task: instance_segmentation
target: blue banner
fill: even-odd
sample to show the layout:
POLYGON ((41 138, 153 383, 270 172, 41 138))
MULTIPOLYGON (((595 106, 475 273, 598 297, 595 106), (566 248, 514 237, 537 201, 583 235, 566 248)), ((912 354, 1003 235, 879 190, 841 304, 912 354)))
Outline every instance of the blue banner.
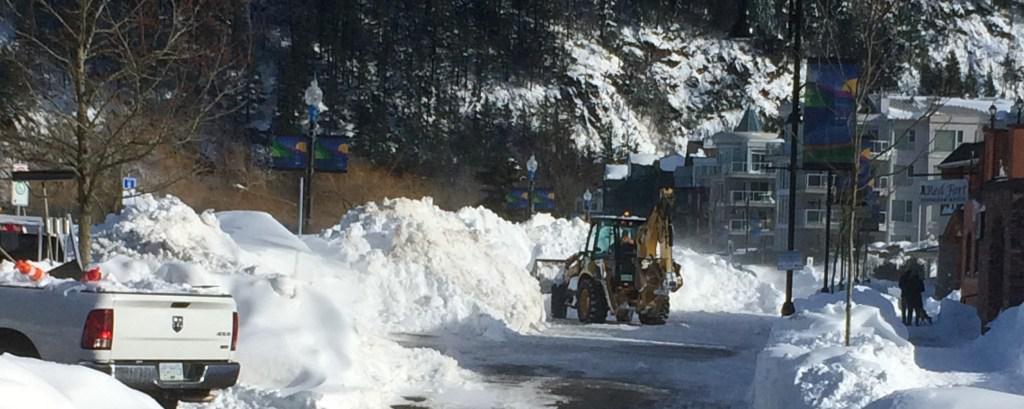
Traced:
POLYGON ((852 142, 854 111, 854 103, 859 69, 856 65, 839 63, 811 63, 808 67, 808 76, 805 93, 803 138, 804 150, 804 165, 812 167, 823 167, 848 166, 852 164, 854 153, 852 142))
MULTIPOLYGON (((505 195, 506 208, 512 210, 520 210, 529 208, 529 188, 513 188, 505 195)), ((533 195, 534 209, 539 210, 554 210, 556 205, 555 200, 555 194, 552 188, 536 188, 533 195)))
POLYGON ((316 171, 323 172, 330 172, 343 173, 347 172, 348 165, 349 139, 338 136, 325 136, 317 138, 317 148, 314 163, 316 171))
MULTIPOLYGON (((273 137, 270 149, 271 163, 271 168, 279 170, 300 170, 305 169, 308 162, 308 153, 307 148, 309 136, 278 135, 273 137)), ((317 140, 316 149, 314 153, 314 162, 315 170, 321 172, 337 172, 342 173, 347 172, 348 164, 349 142, 347 138, 339 136, 319 136, 317 140)))
POLYGON ((305 136, 274 136, 272 140, 270 149, 271 163, 271 168, 279 170, 298 170, 305 169, 308 161, 307 147, 309 138, 305 136))

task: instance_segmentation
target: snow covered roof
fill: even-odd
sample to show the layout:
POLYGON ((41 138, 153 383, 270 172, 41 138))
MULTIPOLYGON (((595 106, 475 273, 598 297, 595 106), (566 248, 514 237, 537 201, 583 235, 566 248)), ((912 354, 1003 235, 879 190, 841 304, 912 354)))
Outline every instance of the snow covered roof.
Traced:
POLYGON ((1009 99, 985 98, 974 99, 925 96, 889 96, 886 104, 882 104, 882 112, 887 118, 907 120, 915 119, 926 114, 931 110, 940 113, 968 115, 988 116, 990 106, 995 105, 998 111, 997 117, 1003 117, 1004 113, 1013 110, 1014 101, 1009 99))
MULTIPOLYGON (((676 170, 676 168, 681 167, 685 165, 685 158, 678 154, 673 154, 660 159, 659 164, 661 170, 667 172, 672 172, 676 170)), ((703 153, 702 149, 697 152, 703 153)))
POLYGON ((656 160, 658 160, 658 155, 654 154, 631 153, 629 156, 629 163, 633 164, 645 166, 649 166, 653 165, 656 160))
POLYGON ((621 180, 625 179, 629 176, 630 166, 622 164, 605 164, 604 180, 621 180))

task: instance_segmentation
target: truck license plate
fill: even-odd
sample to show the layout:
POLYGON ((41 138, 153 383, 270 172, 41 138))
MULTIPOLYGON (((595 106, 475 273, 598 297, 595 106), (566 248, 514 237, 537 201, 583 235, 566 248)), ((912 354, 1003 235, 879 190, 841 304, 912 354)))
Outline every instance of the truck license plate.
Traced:
POLYGON ((159 377, 161 381, 184 381, 183 368, 183 363, 161 363, 158 365, 159 371, 159 377))

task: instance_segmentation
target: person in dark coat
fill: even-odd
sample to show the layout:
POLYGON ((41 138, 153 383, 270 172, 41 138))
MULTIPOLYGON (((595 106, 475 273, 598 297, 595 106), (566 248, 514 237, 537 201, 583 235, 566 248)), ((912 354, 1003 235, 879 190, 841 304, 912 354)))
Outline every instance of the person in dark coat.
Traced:
POLYGON ((911 325, 913 318, 914 310, 911 301, 911 284, 912 278, 910 268, 904 270, 899 279, 898 284, 901 291, 899 304, 901 313, 901 319, 905 325, 911 325))
POLYGON ((912 275, 910 289, 911 293, 910 294, 912 304, 913 312, 916 317, 914 321, 915 325, 920 325, 924 322, 931 323, 931 319, 926 312, 923 305, 923 293, 925 290, 925 284, 923 278, 918 274, 916 273, 912 275))

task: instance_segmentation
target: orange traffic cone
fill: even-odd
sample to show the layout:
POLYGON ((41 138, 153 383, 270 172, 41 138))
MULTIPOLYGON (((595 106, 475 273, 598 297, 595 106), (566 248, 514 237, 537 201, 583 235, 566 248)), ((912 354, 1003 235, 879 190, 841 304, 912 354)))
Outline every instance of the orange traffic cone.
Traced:
POLYGON ((37 282, 42 280, 42 279, 46 274, 44 270, 37 266, 27 261, 23 260, 19 260, 15 262, 15 266, 21 274, 26 276, 33 281, 37 282))

